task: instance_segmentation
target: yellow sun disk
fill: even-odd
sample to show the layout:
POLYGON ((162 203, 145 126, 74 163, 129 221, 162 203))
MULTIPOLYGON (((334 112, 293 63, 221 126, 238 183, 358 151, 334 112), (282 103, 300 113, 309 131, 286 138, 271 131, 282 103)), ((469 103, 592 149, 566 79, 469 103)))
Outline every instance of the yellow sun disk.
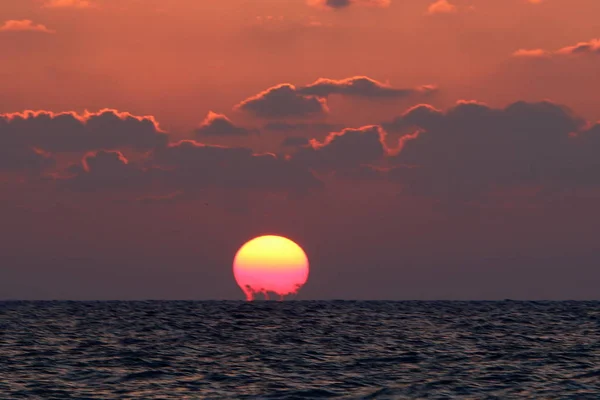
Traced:
POLYGON ((246 295, 248 300, 252 300, 255 294, 271 292, 283 296, 297 292, 306 282, 309 274, 309 266, 308 259, 302 248, 292 241, 286 238, 278 236, 262 236, 251 240, 242 246, 235 255, 233 266, 235 279, 246 295))
POLYGON ((268 269, 295 268, 305 268, 308 263, 307 257, 301 248, 293 242, 283 238, 275 237, 261 237, 253 240, 249 242, 240 249, 236 255, 234 263, 238 268, 247 269, 263 268, 268 269))

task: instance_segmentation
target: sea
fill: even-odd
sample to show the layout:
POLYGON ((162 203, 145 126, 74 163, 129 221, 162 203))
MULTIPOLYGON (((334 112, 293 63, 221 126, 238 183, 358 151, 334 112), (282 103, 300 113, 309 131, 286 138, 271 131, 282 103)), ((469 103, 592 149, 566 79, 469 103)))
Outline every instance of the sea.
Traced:
POLYGON ((87 302, 53 301, 49 302, 9 301, 0 303, 0 399, 531 399, 600 399, 600 302, 537 302, 503 301, 494 302, 416 301, 397 302, 377 301, 193 301, 87 302))

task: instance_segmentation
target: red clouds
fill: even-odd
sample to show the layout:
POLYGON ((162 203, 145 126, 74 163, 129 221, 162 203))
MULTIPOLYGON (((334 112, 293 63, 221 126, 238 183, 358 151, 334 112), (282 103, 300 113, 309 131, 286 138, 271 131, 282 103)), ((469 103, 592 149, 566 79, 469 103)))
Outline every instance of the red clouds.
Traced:
POLYGON ((443 14, 454 13, 457 11, 457 7, 446 0, 437 0, 428 7, 427 13, 430 14, 443 14))
POLYGON ((593 39, 588 42, 582 42, 575 44, 577 45, 569 46, 565 47, 557 51, 557 54, 595 54, 600 55, 600 39, 593 39))
POLYGON ((144 185, 149 182, 148 177, 145 173, 145 171, 130 163, 124 155, 118 151, 109 151, 101 150, 86 154, 82 160, 81 165, 77 165, 70 168, 70 172, 73 176, 63 181, 67 187, 77 190, 88 191, 93 191, 109 189, 136 189, 144 185))
POLYGON ((55 33, 55 31, 47 28, 44 24, 36 24, 29 20, 7 20, 0 28, 0 32, 35 32, 51 34, 55 33))
POLYGON ((580 42, 575 45, 564 47, 555 51, 551 51, 540 49, 534 49, 530 50, 524 49, 520 49, 513 53, 513 56, 518 57, 544 57, 557 56, 576 55, 591 54, 600 55, 600 39, 593 39, 587 42, 580 42))
POLYGON ((86 0, 48 0, 44 3, 44 7, 51 8, 89 8, 94 6, 90 1, 86 0))

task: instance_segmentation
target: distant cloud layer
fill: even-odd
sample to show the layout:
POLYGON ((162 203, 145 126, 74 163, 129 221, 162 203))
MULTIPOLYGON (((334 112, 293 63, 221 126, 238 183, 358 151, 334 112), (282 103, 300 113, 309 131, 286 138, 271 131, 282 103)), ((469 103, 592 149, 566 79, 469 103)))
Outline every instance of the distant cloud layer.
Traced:
POLYGON ((47 153, 41 150, 25 146, 11 145, 13 146, 0 146, 0 171, 10 171, 14 172, 21 171, 25 171, 40 172, 40 171, 55 165, 55 161, 53 157, 47 153))
MULTIPOLYGON (((304 193, 322 188, 321 174, 331 174, 346 179, 369 180, 397 184, 405 193, 441 199, 449 198, 467 201, 500 188, 528 187, 562 190, 593 187, 600 188, 600 163, 597 156, 600 146, 600 123, 590 124, 565 107, 548 101, 533 103, 519 101, 500 109, 472 101, 462 101, 444 111, 427 104, 413 106, 392 120, 381 124, 336 130, 320 140, 298 136, 311 123, 270 122, 272 126, 292 135, 280 144, 291 152, 286 155, 256 154, 250 148, 215 146, 191 140, 168 143, 168 136, 151 117, 110 110, 80 115, 76 113, 27 112, 0 115, 0 170, 31 174, 50 173, 60 186, 81 191, 112 190, 135 191, 137 195, 175 200, 171 193, 185 193, 212 188, 304 193), (83 152, 82 161, 67 168, 55 163, 55 156, 62 152, 83 152), (138 156, 128 159, 128 149, 135 150, 138 156)), ((210 112, 199 129, 198 135, 249 135, 253 130, 237 126, 224 115, 210 112)), ((290 84, 285 95, 321 99, 316 96, 300 94, 290 84)))
POLYGON ((590 54, 600 55, 600 39, 593 39, 587 42, 580 42, 575 45, 564 47, 554 51, 550 51, 542 49, 520 49, 513 53, 513 56, 518 57, 547 57, 571 55, 590 54))
POLYGON ((7 146, 25 146, 42 149, 53 152, 71 152, 122 148, 147 149, 167 143, 167 134, 160 129, 157 121, 152 116, 136 116, 129 113, 108 109, 93 113, 78 114, 73 112, 57 113, 46 111, 27 111, 20 113, 0 114, 0 144, 7 146))
POLYGON ((347 128, 339 132, 332 132, 322 143, 314 139, 310 141, 308 146, 303 147, 294 155, 293 160, 302 164, 310 166, 312 168, 332 170, 341 169, 371 163, 381 159, 389 153, 389 151, 385 143, 385 137, 386 133, 378 126, 375 125, 371 126, 366 126, 356 129, 347 128))
POLYGON ((29 20, 7 20, 0 28, 0 32, 37 32, 51 34, 55 33, 55 31, 47 28, 44 24, 36 24, 29 20))
POLYGON ((51 8, 88 8, 93 7, 92 2, 87 0, 48 0, 44 3, 44 7, 51 8))
POLYGON ((499 187, 532 185, 555 188, 565 188, 582 185, 600 185, 600 165, 593 154, 600 150, 600 131, 595 125, 591 127, 565 107, 549 102, 530 103, 516 102, 502 109, 496 109, 476 102, 459 102, 456 106, 444 112, 427 105, 414 107, 384 127, 390 130, 401 129, 417 129, 418 133, 405 142, 395 161, 400 166, 393 169, 390 174, 412 192, 437 196, 454 196, 467 197, 499 187))
POLYGON ((274 122, 269 122, 264 125, 263 129, 271 131, 300 133, 323 132, 327 133, 344 128, 342 126, 333 124, 325 123, 311 123, 299 122, 293 123, 289 122, 273 121, 274 122))
POLYGON ((354 5, 358 6, 375 7, 387 7, 391 4, 391 0, 308 0, 308 4, 311 6, 324 8, 337 9, 344 9, 354 5))
POLYGON ((241 102, 234 108, 251 113, 259 117, 270 118, 293 117, 302 117, 327 114, 328 110, 325 99, 310 95, 304 95, 298 92, 295 86, 288 84, 282 84, 270 88, 241 102))
POLYGON ((429 15, 436 14, 443 14, 454 13, 457 11, 457 7, 449 2, 448 0, 437 0, 437 1, 429 5, 427 12, 429 15))
POLYGON ((417 88, 394 88, 387 84, 382 83, 365 76, 356 76, 354 77, 338 80, 323 78, 319 79, 313 83, 297 89, 301 94, 315 95, 321 97, 326 97, 333 94, 376 98, 377 97, 386 97, 390 98, 397 97, 405 97, 420 93, 430 93, 437 89, 432 85, 428 85, 417 88))
POLYGON ((304 137, 290 136, 291 137, 287 137, 282 141, 281 145, 284 147, 298 147, 305 146, 309 145, 309 139, 308 139, 304 137))
POLYGON ((251 149, 231 147, 205 145, 194 141, 181 141, 164 147, 155 149, 144 166, 130 163, 120 151, 98 151, 85 156, 80 165, 75 165, 69 169, 71 176, 58 180, 64 185, 76 190, 93 191, 102 189, 147 190, 163 190, 166 194, 175 191, 192 191, 210 188, 237 189, 295 192, 303 192, 320 188, 322 184, 310 171, 272 154, 254 154, 251 149))
POLYGON ((260 117, 269 118, 304 117, 328 114, 327 97, 335 94, 345 96, 361 97, 374 99, 381 98, 403 98, 420 95, 424 96, 435 92, 437 88, 431 84, 415 88, 395 88, 365 76, 357 76, 339 80, 321 78, 309 85, 297 87, 287 83, 272 87, 238 104, 235 108, 252 113, 260 117))

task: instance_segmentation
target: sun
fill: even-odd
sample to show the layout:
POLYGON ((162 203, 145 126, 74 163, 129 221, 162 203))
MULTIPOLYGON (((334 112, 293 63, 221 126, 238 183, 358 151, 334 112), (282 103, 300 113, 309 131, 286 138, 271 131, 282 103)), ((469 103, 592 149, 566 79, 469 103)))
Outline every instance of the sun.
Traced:
POLYGON ((284 237, 271 235, 267 235, 254 238, 243 245, 236 253, 233 264, 233 271, 237 283, 246 295, 248 301, 254 300, 256 294, 262 293, 267 300, 269 292, 279 295, 280 299, 289 294, 295 294, 307 282, 309 271, 309 264, 307 256, 301 247, 293 241, 284 237))

